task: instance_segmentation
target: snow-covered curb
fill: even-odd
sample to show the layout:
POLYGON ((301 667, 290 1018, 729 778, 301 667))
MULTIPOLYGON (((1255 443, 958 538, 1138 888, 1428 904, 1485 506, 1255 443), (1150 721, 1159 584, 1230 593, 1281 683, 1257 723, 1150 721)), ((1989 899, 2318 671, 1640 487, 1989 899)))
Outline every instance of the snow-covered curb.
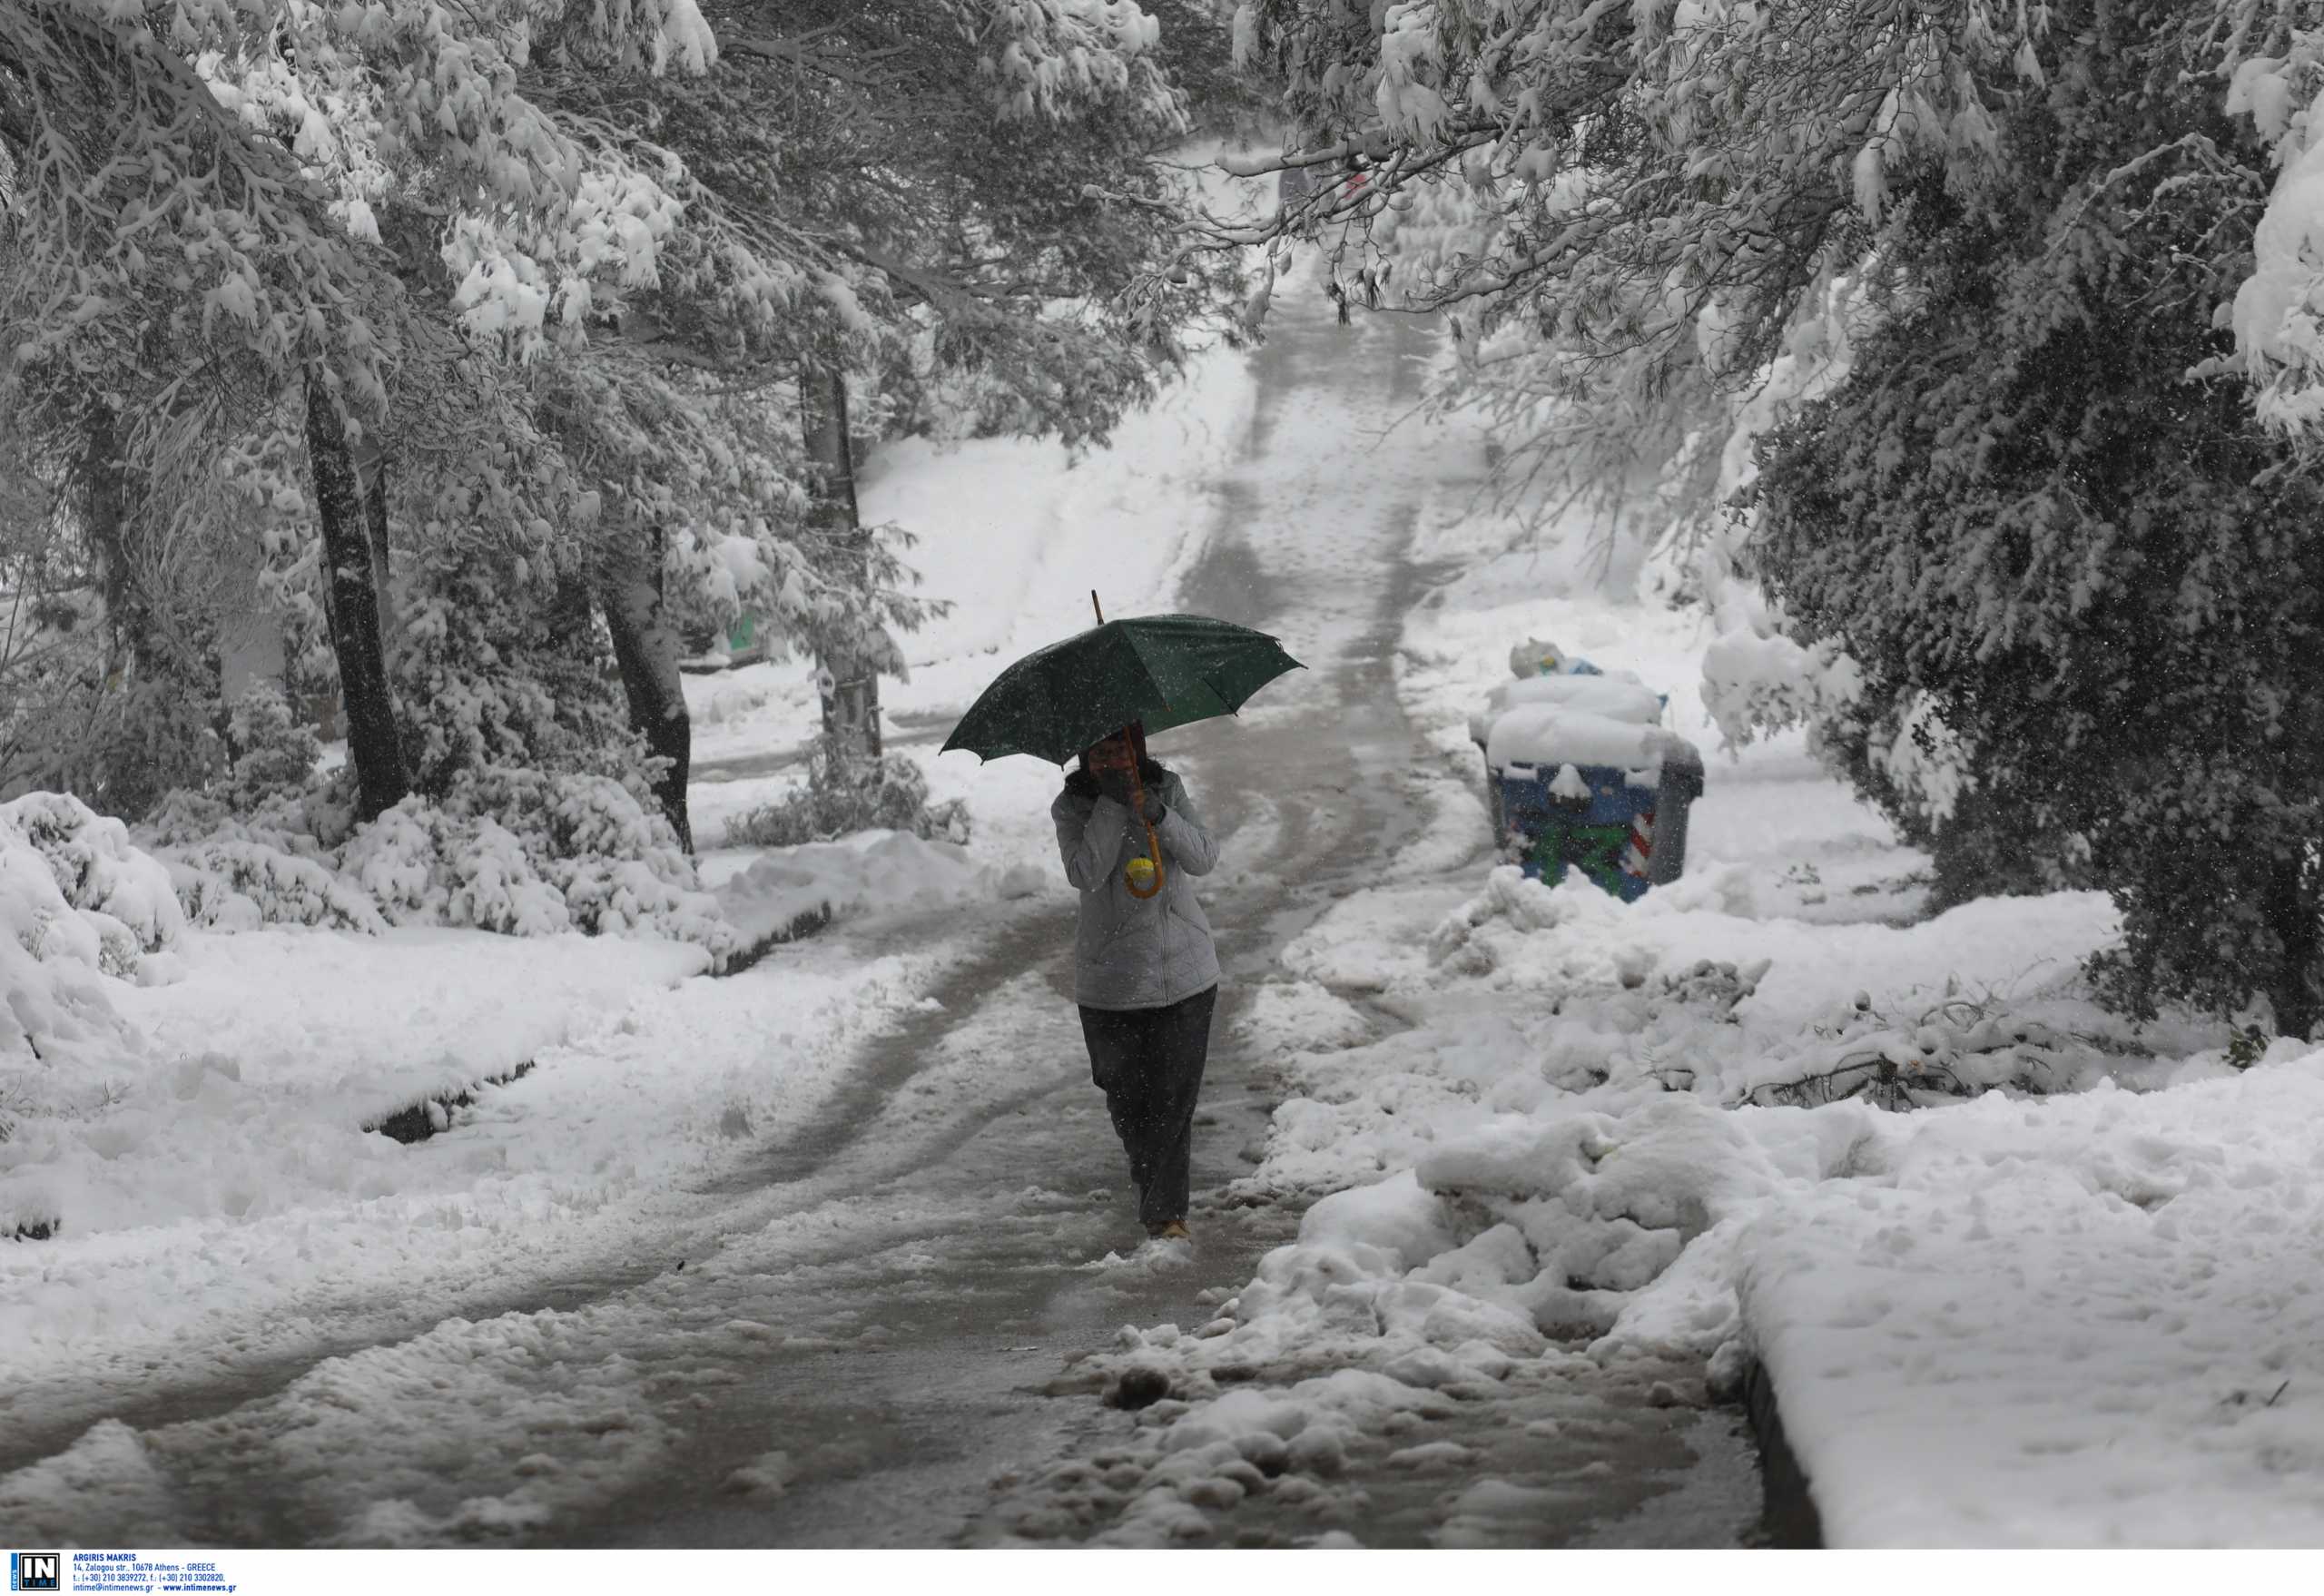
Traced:
POLYGON ((1818 1550, 1826 1545, 1821 1521, 1806 1473, 1791 1445, 1782 1420, 1778 1395, 1764 1365, 1754 1360, 1744 1370, 1739 1392, 1758 1457, 1761 1480, 1760 1536, 1767 1547, 1782 1550, 1818 1550))
POLYGON ((2324 1053, 2148 1095, 2109 1090, 2032 1103, 1991 1096, 1944 1112, 1881 1121, 1854 1158, 1864 1173, 1790 1194, 1750 1221, 1736 1280, 1747 1334, 1781 1393, 1787 1429, 1810 1478, 1829 1540, 1840 1545, 2314 1545, 2324 1540, 2324 1171, 2312 1130, 2324 1108, 2324 1053))

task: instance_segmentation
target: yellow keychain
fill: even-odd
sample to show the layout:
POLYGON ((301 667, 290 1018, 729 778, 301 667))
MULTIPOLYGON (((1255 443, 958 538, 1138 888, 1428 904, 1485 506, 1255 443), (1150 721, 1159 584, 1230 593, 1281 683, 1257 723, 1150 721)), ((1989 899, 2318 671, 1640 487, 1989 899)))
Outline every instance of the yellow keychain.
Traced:
POLYGON ((1130 890, 1139 896, 1148 895, 1153 889, 1157 872, 1154 862, 1149 858, 1139 856, 1129 860, 1125 867, 1125 876, 1130 890))

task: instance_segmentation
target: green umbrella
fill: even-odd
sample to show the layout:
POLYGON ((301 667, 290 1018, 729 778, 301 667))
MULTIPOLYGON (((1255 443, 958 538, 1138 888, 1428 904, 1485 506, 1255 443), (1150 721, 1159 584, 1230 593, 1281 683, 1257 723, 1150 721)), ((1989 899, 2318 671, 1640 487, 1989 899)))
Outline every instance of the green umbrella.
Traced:
POLYGON ((1135 721, 1149 734, 1235 712, 1262 686, 1290 669, 1304 668, 1269 635, 1226 622, 1192 615, 1162 615, 1110 621, 1029 655, 1006 669, 970 706, 940 751, 968 750, 986 760, 1028 753, 1060 764, 1135 721))
MULTIPOLYGON (((1290 669, 1303 668, 1269 634, 1190 614, 1155 616, 1105 622, 1100 609, 1097 627, 1029 655, 1004 671, 971 705, 940 752, 966 749, 987 760, 1024 752, 1059 764, 1137 721, 1148 734, 1236 712, 1260 687, 1290 669)), ((1147 854, 1127 866, 1128 889, 1135 898, 1150 899, 1164 888, 1159 842, 1150 822, 1147 830, 1147 854)), ((1143 785, 1132 765, 1133 812, 1143 813, 1143 785)))

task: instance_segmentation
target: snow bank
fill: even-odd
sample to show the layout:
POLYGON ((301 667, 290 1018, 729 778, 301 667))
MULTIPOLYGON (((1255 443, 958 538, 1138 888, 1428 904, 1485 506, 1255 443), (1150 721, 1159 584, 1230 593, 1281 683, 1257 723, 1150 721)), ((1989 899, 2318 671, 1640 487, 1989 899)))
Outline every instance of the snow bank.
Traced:
MULTIPOLYGON (((1265 989, 1251 1030, 1292 1083, 1246 1193, 1315 1197, 1298 1236, 1200 1328, 1134 1331, 1093 1366, 1107 1380, 1147 1369, 1175 1394, 1161 1450, 1246 1443, 1256 1428, 1325 1450, 1381 1420, 1384 1388, 1491 1400, 1520 1369, 1555 1366, 1649 1380, 1672 1402, 1701 1404, 1753 1354, 1772 1370, 1836 1544, 2297 1542, 2324 1532, 2313 1492, 2315 1415, 2286 1408, 2305 1382, 2324 1392, 2324 1280, 2309 1266, 2324 1232, 2324 1166, 2305 1144, 2324 1084, 2324 1053, 2237 1074, 2189 1028, 2134 1027, 2099 1013, 2063 967, 2029 989, 2041 949, 2073 953, 2111 934, 2104 901, 2084 895, 1974 905, 1909 928, 1820 926, 1731 914, 1711 892, 1654 894, 1630 909, 1583 886, 1548 887, 1502 868, 1463 901, 1410 885, 1339 904, 1285 952, 1292 979, 1265 989), (1340 1020, 1358 994, 1409 1028, 1371 1036, 1340 1020), (2189 1444, 2202 1452, 2203 1487, 2172 1501, 2189 1444)), ((1140 1512, 1166 1528, 1176 1486, 1149 1472, 1140 1512)))
POLYGON ((1038 871, 1022 864, 1003 869, 980 862, 970 849, 893 831, 874 831, 834 842, 766 851, 714 891, 724 914, 747 942, 782 932, 810 915, 837 918, 901 911, 933 911, 1033 895, 1052 886, 1038 871))
POLYGON ((392 931, 374 938, 275 928, 231 936, 192 931, 180 940, 184 980, 153 990, 123 987, 111 997, 122 1039, 48 1115, 25 1118, 0 1148, 0 1228, 48 1217, 71 1238, 189 1221, 240 1223, 389 1195, 413 1174, 409 1150, 367 1128, 404 1108, 505 1078, 625 1008, 641 987, 665 986, 706 967, 701 949, 672 942, 562 937, 519 941, 465 931, 392 931))
MULTIPOLYGON (((445 861, 416 815, 400 807, 356 840, 348 875, 258 834, 220 835, 155 856, 133 845, 126 829, 65 795, 35 793, 0 808, 0 1234, 60 1232, 73 1237, 202 1218, 238 1221, 384 1193, 399 1184, 400 1148, 366 1129, 396 1112, 508 1075, 643 985, 665 985, 708 966, 707 950, 649 937, 620 941, 573 935, 570 903, 588 902, 599 925, 649 919, 653 889, 613 865, 569 875, 552 911, 513 834, 487 823, 475 832, 481 852, 448 883, 431 872, 445 861), (392 929, 376 905, 504 930, 530 913, 534 944, 469 931, 392 929)), ((556 815, 576 860, 620 843, 620 815, 570 792, 556 815)))
POLYGON ((1937 1114, 1880 1119, 1850 1178, 1822 1182, 1768 1207, 1738 1237, 1735 1275, 1749 1337, 1776 1380, 1787 1433, 1812 1482, 1827 1537, 1837 1545, 2314 1545, 2324 1539, 2324 1170, 2312 1131, 2324 1109, 2324 1053, 2145 1096, 2108 1089, 2042 1102, 1988 1098, 1937 1114))
MULTIPOLYGON (((1977 902, 1925 918, 1920 858, 1817 766, 1795 731, 1735 748, 1697 805, 1689 876, 1627 906, 1585 885, 1548 885, 1505 868, 1461 881, 1410 877, 1338 901, 1286 949, 1244 1033, 1288 1083, 1260 1164, 1227 1200, 1312 1200, 1299 1233, 1202 1325, 1126 1330, 1090 1377, 1161 1385, 1121 1483, 1126 1540, 1172 1532, 1256 1464, 1312 1496, 1360 1438, 1394 1432, 1419 1403, 1510 1399, 1527 1379, 1631 1382, 1653 1404, 1700 1405, 1763 1358, 1835 1544, 2312 1542, 2324 1534, 2314 1402, 2324 1388, 2323 1164, 2309 1148, 2324 1062, 2287 1043, 2242 1075, 2226 1061, 2224 1029, 2182 1018, 2135 1024, 2095 1007, 2078 967, 2118 934, 2110 901, 2087 892, 1977 902)), ((1548 591, 1533 557, 1461 547, 1454 525, 1433 536, 1469 567, 1410 619, 1398 660, 1399 691, 1440 752, 1443 807, 1476 778, 1467 713, 1492 687, 1511 635, 1574 637, 1592 658, 1672 687, 1669 721, 1679 735, 1713 735, 1695 621, 1548 591)), ((1797 673, 1730 647, 1712 683, 1797 673)))
MULTIPOLYGON (((1827 1536, 1834 1545, 2299 1545, 2324 1536, 2324 1509, 2310 1483, 2324 1460, 2324 1281, 2312 1266, 2324 1237, 2324 1175, 2307 1131, 2324 1105, 2324 1053, 2142 1095, 2110 1088, 2042 1100, 1994 1096, 1907 1117, 1851 1102, 1817 1108, 1721 1111, 1691 1096, 1561 1100, 1453 1136, 1355 1203, 1328 1198, 1295 1251, 1339 1245, 1375 1303, 1416 1282, 1448 1286, 1541 1326, 1591 1326, 1600 1364, 1691 1354, 1731 1365, 1747 1348, 1766 1363, 1781 1394, 1787 1433, 1811 1479, 1827 1536)), ((1282 1316, 1276 1298, 1246 1290, 1237 1310, 1282 1316)))

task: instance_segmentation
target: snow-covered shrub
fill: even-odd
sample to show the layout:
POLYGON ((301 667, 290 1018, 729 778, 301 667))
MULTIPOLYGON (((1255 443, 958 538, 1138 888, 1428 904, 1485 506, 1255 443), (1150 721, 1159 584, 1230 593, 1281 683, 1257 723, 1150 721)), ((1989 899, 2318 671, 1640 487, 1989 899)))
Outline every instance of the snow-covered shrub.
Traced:
POLYGON ((224 834, 170 852, 169 858, 180 901, 192 922, 214 930, 244 931, 272 923, 321 926, 376 935, 388 923, 369 896, 320 861, 287 851, 252 836, 224 834))
POLYGON ((1861 692, 1861 672, 1829 644, 1807 648, 1784 635, 1738 630, 1720 636, 1705 650, 1702 665, 1704 704, 1729 744, 1747 745, 1762 733, 1793 725, 1818 725, 1856 700, 1861 692))
POLYGON ((486 767, 457 773, 440 799, 413 793, 334 847, 297 828, 323 791, 311 788, 304 800, 277 799, 252 823, 236 821, 213 801, 182 794, 166 807, 155 833, 186 915, 207 928, 233 931, 281 922, 375 933, 391 925, 450 924, 518 935, 643 932, 700 943, 723 961, 738 941, 662 814, 631 785, 606 776, 486 767))
POLYGON ((340 866, 389 919, 400 922, 425 918, 434 872, 442 849, 442 810, 424 798, 410 796, 386 811, 350 838, 341 852, 340 866))
POLYGON ((1774 1049, 1748 1096, 1755 1104, 1811 1107, 1856 1098, 1896 1111, 1933 1105, 1997 1089, 2038 1096, 2086 1088, 2130 1059, 2143 1059, 2147 1053, 2131 1038, 2087 1029, 2093 1017, 2082 1008, 2080 1027, 2044 1020, 2040 1003, 2014 1003, 1995 993, 1965 993, 1953 984, 1943 994, 1911 996, 1884 1008, 1864 992, 1813 1024, 1795 1041, 1774 1049))
POLYGON ((450 923, 517 935, 548 935, 572 929, 573 920, 561 895, 537 874, 521 839, 486 815, 460 832, 457 847, 444 862, 449 887, 443 916, 450 923))
POLYGON ((2224 1016, 2262 992, 2285 1031, 2304 1035, 2324 1020, 2324 900, 2315 861, 2324 840, 2324 700, 2312 663, 2324 640, 2324 556, 2312 534, 2324 505, 2312 453, 2270 431, 2246 384, 2202 378, 2236 351, 2221 307, 2247 279, 2272 150, 2261 131, 2225 118, 2215 55, 2179 7, 2144 4, 2094 10, 2089 26, 2055 30, 2035 45, 2050 80, 2074 92, 2014 100, 1993 128, 1998 158, 2046 178, 1994 182, 1965 203, 1931 170, 1896 166, 1888 176, 1902 217, 1881 248, 1883 275, 1901 285, 1843 383, 1762 442, 1756 559, 1802 644, 1835 645, 1859 665, 1876 746, 1925 713, 1967 752, 1976 781, 1938 837, 1942 879, 1948 835, 1963 838, 1984 888, 2040 889, 2037 862, 2111 891, 2122 912, 2124 950, 2102 990, 2138 1013, 2181 998, 2224 1016))
POLYGON ((252 683, 235 701, 231 711, 229 741, 233 755, 225 796, 237 810, 248 811, 273 794, 297 792, 305 786, 321 754, 313 731, 298 719, 281 691, 268 680, 252 683))
MULTIPOLYGON (((22 1118, 81 1113, 101 1106, 123 1062, 143 1054, 144 1040, 116 1008, 111 993, 118 980, 168 979, 168 952, 183 925, 163 866, 129 845, 121 823, 95 815, 72 797, 44 792, 0 806, 0 1143, 10 1139, 22 1118)), ((47 1234, 56 1216, 0 1205, 0 1236, 47 1234)))
POLYGON ((848 756, 827 734, 810 754, 808 782, 782 799, 738 815, 728 823, 726 840, 729 846, 793 847, 872 830, 907 832, 922 840, 940 840, 965 846, 969 840, 970 825, 965 805, 958 800, 930 805, 926 778, 916 763, 903 755, 886 755, 875 764, 848 756))
POLYGON ((125 967, 113 973, 131 973, 138 955, 169 947, 182 931, 185 921, 165 866, 132 845, 126 827, 120 821, 99 815, 70 794, 35 792, 0 806, 0 838, 34 852, 47 868, 64 903, 91 923, 101 926, 110 945, 126 948, 125 967))
POLYGON ((329 862, 353 834, 356 797, 352 772, 344 766, 329 775, 312 778, 298 791, 275 793, 246 809, 236 809, 218 795, 184 789, 174 790, 134 830, 143 846, 164 855, 222 836, 260 842, 283 852, 329 862))
POLYGON ((662 813, 629 785, 606 776, 488 767, 458 773, 440 801, 414 795, 359 830, 340 853, 341 870, 390 922, 446 922, 518 935, 643 931, 698 942, 723 959, 737 941, 662 813))
MULTIPOLYGON (((630 786, 606 776, 492 769, 469 773, 457 781, 443 807, 456 821, 495 823, 517 841, 532 870, 559 899, 572 928, 591 933, 643 930, 704 944, 723 958, 735 940, 660 810, 630 786)), ((497 909, 514 924, 538 925, 549 911, 537 898, 515 893, 512 878, 496 876, 510 894, 497 909)), ((466 857, 497 871, 496 855, 472 850, 466 857)))
POLYGON ((609 770, 635 763, 617 694, 598 669, 598 635, 585 596, 577 603, 536 578, 475 561, 456 566, 430 565, 418 572, 395 662, 397 696, 415 713, 406 730, 405 751, 416 792, 442 798, 463 772, 519 767, 550 770, 609 770))
POLYGON ((173 791, 139 823, 138 835, 149 848, 169 849, 192 843, 225 830, 233 821, 226 805, 219 797, 182 787, 173 791))

